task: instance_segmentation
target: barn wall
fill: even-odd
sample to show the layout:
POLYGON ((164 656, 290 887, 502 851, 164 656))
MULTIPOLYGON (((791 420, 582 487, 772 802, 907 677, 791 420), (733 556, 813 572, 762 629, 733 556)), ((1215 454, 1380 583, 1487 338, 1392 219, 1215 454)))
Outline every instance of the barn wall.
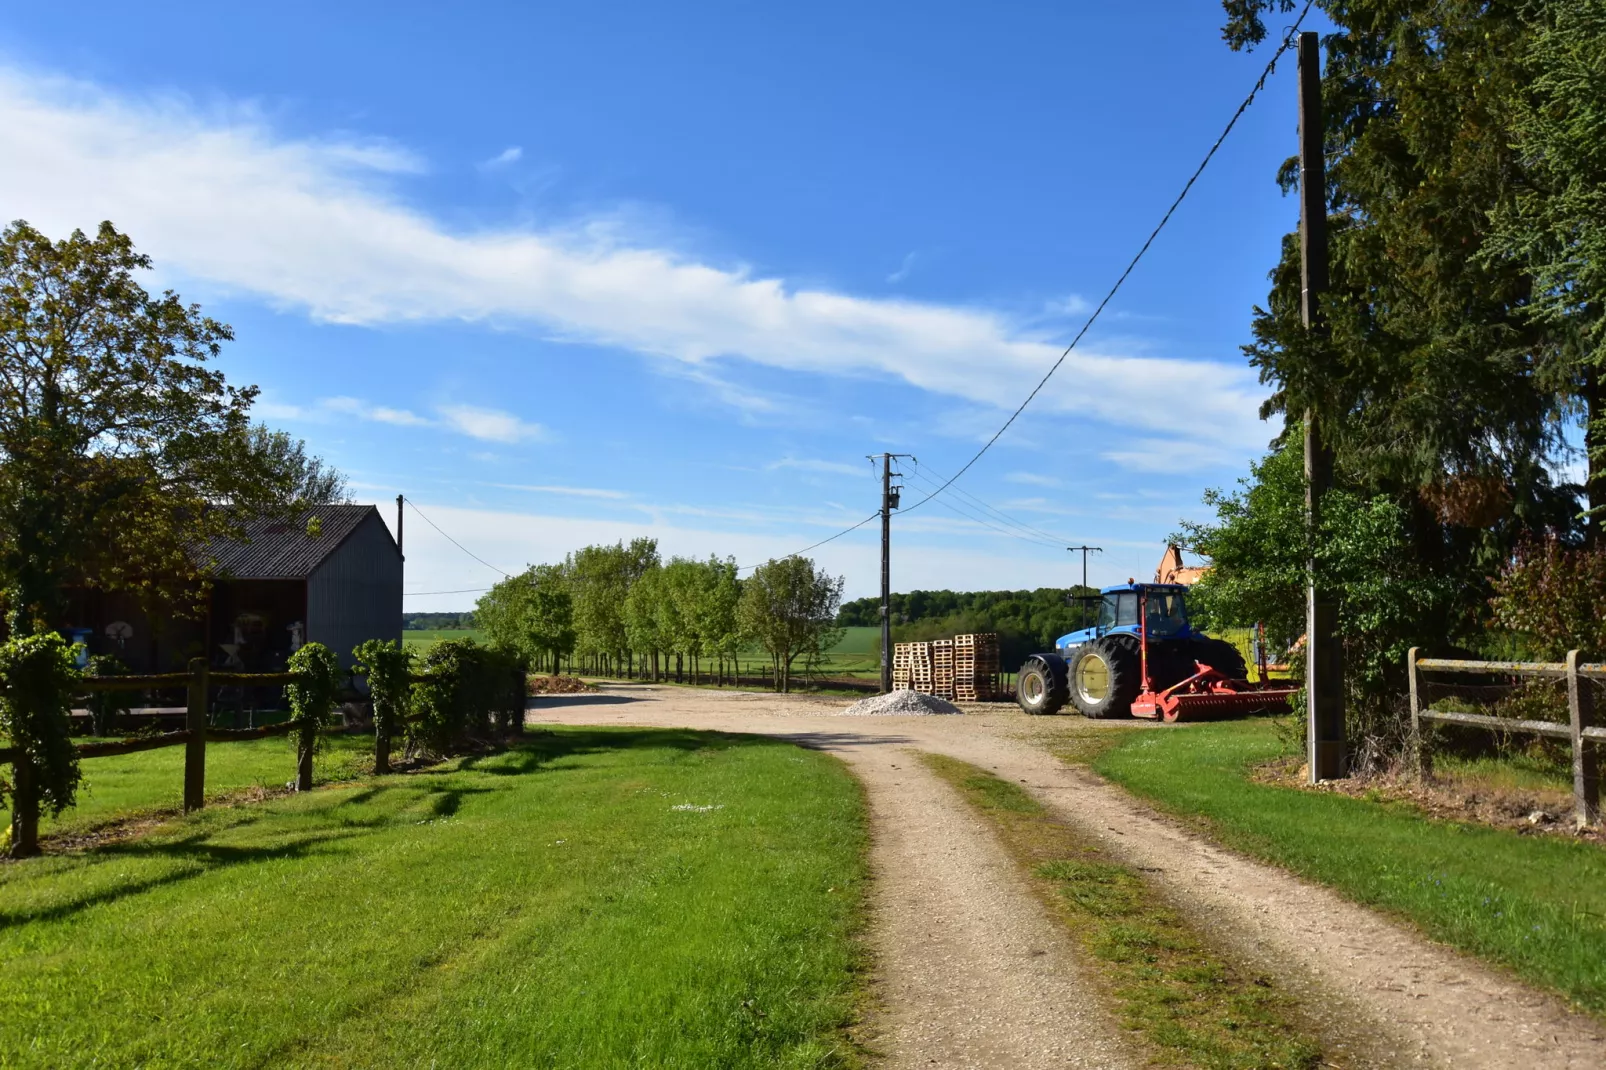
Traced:
POLYGON ((307 639, 323 643, 335 652, 343 667, 350 664, 354 645, 371 638, 401 640, 403 564, 390 533, 376 511, 363 520, 339 548, 320 564, 307 583, 307 639))

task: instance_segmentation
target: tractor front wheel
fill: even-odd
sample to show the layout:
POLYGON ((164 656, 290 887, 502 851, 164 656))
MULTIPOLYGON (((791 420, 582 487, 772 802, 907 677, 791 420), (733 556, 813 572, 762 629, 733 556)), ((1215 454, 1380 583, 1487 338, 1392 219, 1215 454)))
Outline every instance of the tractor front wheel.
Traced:
POLYGON ((1140 670, 1138 654, 1124 636, 1107 636, 1082 645, 1071 657, 1069 670, 1069 689, 1071 702, 1084 717, 1095 718, 1129 715, 1140 688, 1140 670))
POLYGON ((1017 683, 1017 701, 1024 712, 1034 715, 1049 715, 1057 713, 1063 706, 1066 700, 1065 666, 1062 660, 1055 656, 1052 660, 1044 656, 1033 656, 1021 667, 1017 683))

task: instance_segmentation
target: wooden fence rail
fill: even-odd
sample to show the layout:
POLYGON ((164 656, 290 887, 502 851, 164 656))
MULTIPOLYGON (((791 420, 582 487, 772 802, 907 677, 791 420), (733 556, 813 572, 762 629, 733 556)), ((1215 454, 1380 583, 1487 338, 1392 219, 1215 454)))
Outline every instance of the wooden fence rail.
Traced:
POLYGON ((1426 759, 1421 724, 1428 721, 1569 740, 1576 814, 1579 824, 1592 825, 1600 820, 1599 744, 1606 743, 1606 728, 1594 724, 1594 698, 1588 681, 1606 679, 1606 664, 1580 664, 1578 650, 1570 651, 1564 663, 1491 662, 1420 658, 1416 647, 1408 653, 1409 697, 1412 722, 1412 747, 1418 775, 1426 775, 1426 759), (1567 680, 1569 722, 1565 724, 1423 708, 1419 675, 1421 671, 1455 673, 1481 673, 1567 680))

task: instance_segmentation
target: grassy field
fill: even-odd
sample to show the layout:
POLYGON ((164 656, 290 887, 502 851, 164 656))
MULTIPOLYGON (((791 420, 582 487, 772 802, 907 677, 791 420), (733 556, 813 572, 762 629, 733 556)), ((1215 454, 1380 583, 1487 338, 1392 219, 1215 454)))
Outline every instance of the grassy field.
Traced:
MULTIPOLYGON (((75 832, 114 819, 152 811, 182 807, 184 747, 176 746, 153 751, 83 759, 77 805, 58 817, 41 816, 40 831, 44 835, 75 832)), ((292 743, 286 737, 211 744, 207 749, 206 785, 208 797, 213 799, 255 787, 282 787, 296 775, 296 758, 292 743)), ((373 736, 334 736, 329 736, 314 762, 315 784, 341 780, 372 772, 373 736)), ((10 810, 0 805, 0 822, 9 827, 10 810)))
POLYGON ((1259 784, 1248 780, 1249 768, 1278 756, 1283 748, 1270 721, 1248 720, 1094 735, 1073 727, 1061 753, 1070 760, 1088 760, 1102 775, 1188 819, 1204 821, 1213 835, 1228 845, 1334 887, 1356 901, 1408 918, 1434 938, 1508 967, 1530 981, 1556 989, 1590 1011, 1606 1014, 1606 852, 1592 845, 1549 836, 1527 836, 1479 825, 1431 819, 1407 804, 1259 784))
POLYGON ((404 647, 417 653, 422 653, 444 639, 471 639, 483 643, 485 636, 481 629, 407 629, 402 632, 404 647))
POLYGON ((137 840, 0 868, 0 1066, 820 1067, 855 1064, 841 1029, 854 1013, 864 829, 860 789, 836 760, 774 741, 678 731, 576 729, 539 733, 507 753, 240 806, 210 808, 137 840))

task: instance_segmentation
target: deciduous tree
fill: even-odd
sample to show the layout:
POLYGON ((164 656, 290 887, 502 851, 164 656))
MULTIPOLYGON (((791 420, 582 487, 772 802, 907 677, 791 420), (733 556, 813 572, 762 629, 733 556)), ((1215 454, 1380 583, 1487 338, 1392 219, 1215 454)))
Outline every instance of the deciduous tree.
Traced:
POLYGON ((844 580, 821 571, 810 558, 797 557, 770 560, 757 568, 743 584, 737 615, 745 635, 772 656, 779 690, 789 691, 793 667, 797 657, 818 658, 840 638, 841 632, 834 622, 841 602, 844 580))

